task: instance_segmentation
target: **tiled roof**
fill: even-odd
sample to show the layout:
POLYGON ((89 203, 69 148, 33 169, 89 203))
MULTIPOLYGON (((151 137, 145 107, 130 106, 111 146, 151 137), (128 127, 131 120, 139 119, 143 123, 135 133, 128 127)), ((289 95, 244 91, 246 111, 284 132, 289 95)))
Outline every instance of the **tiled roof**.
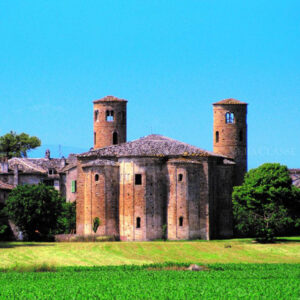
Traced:
POLYGON ((127 102, 127 100, 118 98, 114 96, 108 96, 104 97, 104 98, 93 101, 93 103, 109 102, 127 102))
POLYGON ((7 190, 11 190, 15 187, 14 186, 4 182, 0 181, 0 189, 7 190))
POLYGON ((293 183, 294 185, 300 188, 300 169, 290 169, 289 172, 290 170, 290 175, 293 183))
POLYGON ((182 142, 166 137, 159 135, 152 134, 134 141, 121 144, 117 145, 114 145, 94 150, 78 155, 78 157, 99 157, 97 158, 106 157, 130 157, 134 156, 139 157, 141 156, 152 157, 179 156, 215 156, 224 157, 224 156, 216 154, 182 142))
POLYGON ((213 103, 213 105, 226 104, 240 104, 245 105, 248 103, 242 102, 241 101, 231 98, 227 99, 225 99, 215 103, 213 103))
MULTIPOLYGON (((24 173, 38 173, 47 174, 49 170, 50 169, 54 169, 58 172, 65 168, 62 163, 65 159, 55 158, 48 159, 46 158, 15 158, 17 157, 13 158, 8 161, 10 171, 11 169, 12 171, 17 164, 18 168, 18 169, 24 173)), ((74 155, 71 156, 66 160, 67 164, 76 165, 77 157, 74 155)))

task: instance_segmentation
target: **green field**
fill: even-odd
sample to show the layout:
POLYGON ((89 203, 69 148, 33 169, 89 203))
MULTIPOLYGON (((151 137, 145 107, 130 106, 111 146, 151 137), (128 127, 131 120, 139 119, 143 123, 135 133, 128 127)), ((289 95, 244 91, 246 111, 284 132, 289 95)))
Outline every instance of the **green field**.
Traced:
POLYGON ((249 239, 238 240, 212 241, 160 242, 113 242, 91 243, 0 243, 0 268, 8 268, 18 264, 23 265, 40 264, 45 263, 56 266, 89 266, 122 265, 134 264, 136 265, 156 263, 171 262, 182 263, 186 262, 205 263, 300 263, 300 237, 282 240, 274 244, 258 244, 249 239))
POLYGON ((164 270, 135 266, 73 268, 63 268, 55 272, 37 273, 33 272, 27 273, 10 272, 6 273, 0 273, 0 299, 202 299, 281 299, 299 299, 299 281, 300 271, 298 265, 270 264, 221 264, 209 265, 210 271, 195 272, 178 270, 164 270))
POLYGON ((300 237, 279 240, 274 244, 258 244, 249 239, 239 240, 213 241, 158 242, 130 242, 76 243, 0 243, 0 299, 184 299, 300 299, 300 237), (191 262, 206 266, 206 270, 198 272, 187 271, 186 268, 191 262))

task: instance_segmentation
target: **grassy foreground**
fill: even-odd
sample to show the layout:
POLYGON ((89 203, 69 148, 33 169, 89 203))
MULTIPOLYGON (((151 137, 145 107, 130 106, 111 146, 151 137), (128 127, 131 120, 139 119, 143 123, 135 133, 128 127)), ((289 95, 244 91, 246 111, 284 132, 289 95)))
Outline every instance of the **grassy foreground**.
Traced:
POLYGON ((287 263, 291 264, 295 263, 300 264, 300 237, 296 237, 277 241, 275 244, 260 244, 254 243, 251 239, 216 241, 201 241, 167 242, 160 241, 152 242, 113 242, 91 243, 0 243, 0 268, 9 268, 19 265, 33 265, 46 263, 57 267, 70 266, 94 266, 117 265, 127 265, 132 264, 137 265, 168 262, 179 263, 187 263, 191 262, 204 264, 219 263, 287 263))
POLYGON ((0 299, 241 299, 299 299, 299 282, 300 270, 297 265, 281 264, 214 264, 208 266, 209 270, 198 272, 165 269, 161 266, 152 267, 142 266, 70 267, 58 269, 54 272, 37 273, 33 272, 22 273, 14 272, 0 273, 0 299))

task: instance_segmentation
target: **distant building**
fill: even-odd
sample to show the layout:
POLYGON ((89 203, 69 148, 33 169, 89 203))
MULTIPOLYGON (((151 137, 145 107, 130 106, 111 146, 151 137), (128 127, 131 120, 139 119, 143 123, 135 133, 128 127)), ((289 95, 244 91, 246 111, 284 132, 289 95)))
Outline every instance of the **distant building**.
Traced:
POLYGON ((299 189, 300 187, 300 169, 290 169, 289 172, 290 170, 290 175, 292 179, 294 185, 298 187, 299 189))
POLYGON ((0 163, 0 202, 4 203, 10 190, 18 185, 43 183, 52 186, 65 197, 67 201, 72 202, 76 200, 76 190, 72 189, 72 185, 76 187, 77 168, 76 170, 77 159, 75 155, 70 155, 68 159, 62 158, 51 158, 49 149, 47 150, 44 158, 22 158, 2 159, 0 163), (72 182, 72 177, 75 177, 74 182, 72 182))

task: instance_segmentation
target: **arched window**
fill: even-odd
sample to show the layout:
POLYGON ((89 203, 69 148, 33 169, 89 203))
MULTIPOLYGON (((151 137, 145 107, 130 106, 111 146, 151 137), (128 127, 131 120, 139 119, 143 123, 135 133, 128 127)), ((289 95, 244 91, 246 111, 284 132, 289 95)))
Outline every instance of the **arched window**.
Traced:
POLYGON ((119 144, 118 143, 118 134, 119 133, 115 132, 113 134, 113 145, 119 144))
POLYGON ((100 111, 96 110, 94 112, 94 120, 97 121, 99 116, 99 112, 100 111))
POLYGON ((111 122, 115 121, 114 120, 114 111, 111 111, 107 110, 106 113, 106 121, 111 122))
POLYGON ((240 130, 239 135, 239 141, 242 142, 243 140, 243 132, 244 131, 240 130))
POLYGON ((219 131, 216 131, 215 136, 215 140, 217 144, 219 141, 219 131))
POLYGON ((142 218, 138 217, 136 219, 136 228, 140 228, 141 226, 141 219, 142 218))
POLYGON ((99 181, 99 174, 96 174, 95 177, 95 181, 99 181))
POLYGON ((225 120, 227 124, 231 124, 234 123, 234 113, 230 112, 227 112, 225 115, 225 120))
POLYGON ((181 217, 183 216, 179 217, 179 226, 182 227, 183 225, 183 217, 181 217))
POLYGON ((179 174, 178 176, 178 180, 180 183, 183 179, 183 174, 179 174))

